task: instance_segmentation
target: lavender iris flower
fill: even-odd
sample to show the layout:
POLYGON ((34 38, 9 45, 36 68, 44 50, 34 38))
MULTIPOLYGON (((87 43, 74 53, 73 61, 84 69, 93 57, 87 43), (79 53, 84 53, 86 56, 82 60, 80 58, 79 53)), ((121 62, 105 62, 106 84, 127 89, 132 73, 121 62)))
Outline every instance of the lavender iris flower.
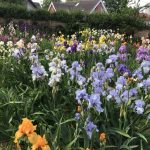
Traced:
POLYGON ((141 61, 145 60, 150 61, 150 53, 149 49, 142 46, 138 48, 140 49, 137 50, 136 60, 141 62, 141 61))
POLYGON ((119 52, 121 53, 125 53, 126 51, 126 47, 127 46, 123 45, 119 48, 119 52))
POLYGON ((76 113, 75 115, 75 119, 76 121, 80 120, 81 114, 80 113, 76 113))
POLYGON ((71 50, 72 52, 76 52, 77 48, 77 44, 75 43, 71 46, 71 50))
POLYGON ((129 99, 129 92, 130 91, 126 90, 122 93, 121 98, 123 102, 127 102, 129 99))
POLYGON ((87 134, 90 140, 92 138, 92 134, 95 129, 97 133, 98 131, 97 126, 92 122, 88 119, 86 121, 85 129, 87 134))
POLYGON ((127 61, 127 54, 125 53, 123 54, 118 54, 118 58, 122 61, 124 62, 127 61))
POLYGON ((142 68, 144 73, 146 74, 150 73, 150 61, 143 61, 141 65, 141 69, 142 68))
POLYGON ((98 94, 91 94, 89 98, 89 103, 88 108, 91 108, 95 107, 98 112, 103 112, 103 107, 102 109, 101 104, 102 104, 100 100, 100 95, 98 94))
POLYGON ((106 71, 106 75, 108 79, 112 78, 114 76, 114 72, 112 68, 108 68, 106 71))
POLYGON ((85 82, 86 82, 86 78, 81 75, 78 75, 77 78, 77 82, 80 86, 84 86, 85 82))
POLYGON ((135 107, 134 108, 137 114, 143 114, 144 112, 144 110, 145 102, 141 100, 136 100, 135 103, 135 107))
POLYGON ((150 121, 150 112, 147 117, 147 119, 149 119, 150 121))
POLYGON ((101 93, 102 91, 102 84, 101 80, 95 79, 95 80, 92 84, 94 91, 94 93, 101 93))
POLYGON ((82 99, 87 100, 88 98, 88 94, 87 94, 85 89, 81 89, 83 90, 77 90, 76 93, 76 99, 78 102, 78 104, 81 104, 81 101, 82 99))
POLYGON ((44 66, 43 66, 39 63, 33 63, 31 67, 32 73, 32 78, 34 82, 36 79, 40 79, 46 76, 48 76, 48 75, 45 70, 44 66))
POLYGON ((122 76, 121 76, 117 79, 116 86, 117 91, 118 90, 122 90, 122 89, 126 84, 126 79, 122 76))
POLYGON ((107 60, 106 59, 106 64, 109 64, 114 63, 118 60, 118 56, 114 54, 112 56, 111 54, 107 60))
POLYGON ((131 75, 131 72, 130 71, 125 64, 120 64, 118 67, 118 71, 123 75, 126 73, 129 75, 131 75))
POLYGON ((13 57, 18 58, 19 58, 24 55, 24 50, 21 48, 17 49, 16 48, 12 54, 13 57))
POLYGON ((130 89, 129 94, 130 97, 135 96, 139 93, 138 92, 136 88, 132 88, 134 89, 130 89))
POLYGON ((137 77, 139 80, 143 79, 142 70, 140 69, 139 69, 135 70, 135 72, 133 73, 133 77, 137 77))
POLYGON ((72 63, 72 67, 68 70, 70 74, 71 77, 70 78, 72 81, 76 76, 77 78, 79 74, 80 76, 80 72, 82 69, 81 65, 77 62, 79 61, 76 61, 72 63))

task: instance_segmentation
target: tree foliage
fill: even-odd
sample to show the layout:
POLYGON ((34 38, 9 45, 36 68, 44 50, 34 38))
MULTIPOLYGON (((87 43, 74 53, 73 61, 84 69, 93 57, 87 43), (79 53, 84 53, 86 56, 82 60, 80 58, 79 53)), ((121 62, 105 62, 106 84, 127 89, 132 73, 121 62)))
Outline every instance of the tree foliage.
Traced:
POLYGON ((109 12, 120 12, 122 9, 127 7, 130 0, 105 0, 106 6, 109 12))
POLYGON ((0 0, 1 3, 10 3, 22 5, 24 4, 24 1, 22 0, 0 0))

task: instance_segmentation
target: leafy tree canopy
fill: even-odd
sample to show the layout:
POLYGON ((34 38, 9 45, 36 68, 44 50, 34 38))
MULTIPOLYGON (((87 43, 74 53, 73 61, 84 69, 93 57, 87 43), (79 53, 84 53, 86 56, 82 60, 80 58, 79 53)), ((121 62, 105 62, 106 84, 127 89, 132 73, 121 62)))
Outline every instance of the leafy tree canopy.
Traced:
POLYGON ((24 3, 24 1, 22 0, 0 0, 1 3, 11 3, 21 5, 25 4, 24 3))

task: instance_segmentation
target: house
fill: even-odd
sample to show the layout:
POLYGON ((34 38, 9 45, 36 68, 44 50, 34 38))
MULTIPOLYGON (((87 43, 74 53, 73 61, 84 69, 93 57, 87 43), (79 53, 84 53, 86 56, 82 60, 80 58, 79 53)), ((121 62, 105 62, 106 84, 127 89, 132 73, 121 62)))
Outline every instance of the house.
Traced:
POLYGON ((146 13, 140 13, 139 16, 144 19, 145 23, 148 25, 150 25, 150 14, 146 13))
POLYGON ((41 8, 40 4, 32 1, 33 0, 24 0, 25 5, 28 11, 29 10, 35 10, 41 8))
POLYGON ((101 12, 108 13, 108 12, 103 1, 101 0, 81 0, 77 1, 73 1, 65 2, 66 1, 62 2, 51 2, 49 6, 48 11, 52 13, 52 12, 56 12, 58 10, 66 10, 68 11, 77 10, 90 13, 97 12, 101 12))
POLYGON ((149 15, 150 15, 150 10, 150 3, 148 3, 145 5, 149 6, 149 7, 146 8, 142 11, 145 13, 149 15))
POLYGON ((35 5, 37 9, 40 9, 41 7, 40 3, 36 2, 34 2, 34 6, 35 5))

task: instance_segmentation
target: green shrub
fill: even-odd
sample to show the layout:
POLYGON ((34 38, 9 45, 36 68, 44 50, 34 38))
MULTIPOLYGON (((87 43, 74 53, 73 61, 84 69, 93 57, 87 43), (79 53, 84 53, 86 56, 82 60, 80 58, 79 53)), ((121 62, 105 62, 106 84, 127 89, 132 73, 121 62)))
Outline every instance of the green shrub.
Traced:
POLYGON ((37 10, 29 11, 25 8, 19 5, 12 4, 8 4, 0 3, 0 16, 4 18, 11 19, 15 18, 16 19, 30 19, 36 21, 47 21, 49 20, 62 22, 66 24, 66 31, 68 31, 72 33, 83 28, 84 27, 89 27, 99 29, 97 28, 108 29, 115 29, 119 28, 121 32, 126 32, 124 31, 132 32, 135 30, 149 28, 141 18, 137 17, 137 13, 133 10, 128 11, 126 10, 119 14, 115 13, 109 14, 96 13, 90 14, 77 11, 68 12, 66 11, 58 11, 55 13, 51 13, 43 9, 37 10))

